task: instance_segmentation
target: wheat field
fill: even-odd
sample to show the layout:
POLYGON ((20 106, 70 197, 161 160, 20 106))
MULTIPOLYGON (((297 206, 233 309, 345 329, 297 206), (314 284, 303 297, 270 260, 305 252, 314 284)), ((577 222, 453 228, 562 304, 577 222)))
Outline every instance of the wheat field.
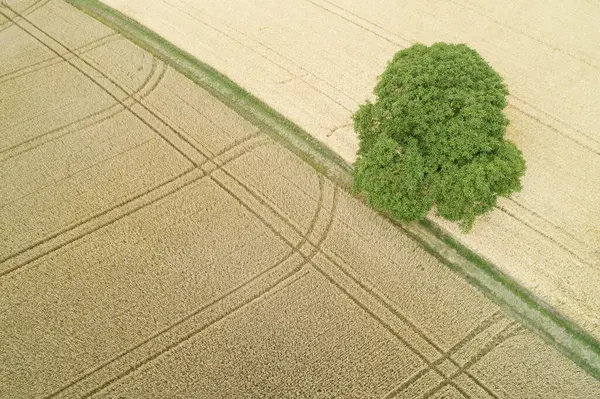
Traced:
POLYGON ((461 234, 458 228, 431 215, 437 225, 596 338, 600 340, 600 300, 596 292, 600 283, 600 212, 600 107, 600 5, 593 1, 535 1, 447 0, 431 2, 382 0, 375 3, 367 0, 269 0, 233 1, 151 0, 151 8, 141 1, 105 0, 107 4, 128 15, 222 72, 340 154, 349 162, 354 162, 358 144, 351 117, 360 103, 372 98, 371 92, 380 74, 395 52, 418 42, 428 45, 440 41, 464 43, 477 50, 505 80, 511 93, 506 113, 511 122, 506 136, 523 150, 528 167, 521 192, 499 202, 495 210, 478 221, 470 235, 461 234))
POLYGON ((0 2, 0 329, 0 398, 177 397, 510 398, 600 398, 600 383, 472 286, 385 218, 376 214, 298 156, 182 74, 111 29, 60 0, 0 2))

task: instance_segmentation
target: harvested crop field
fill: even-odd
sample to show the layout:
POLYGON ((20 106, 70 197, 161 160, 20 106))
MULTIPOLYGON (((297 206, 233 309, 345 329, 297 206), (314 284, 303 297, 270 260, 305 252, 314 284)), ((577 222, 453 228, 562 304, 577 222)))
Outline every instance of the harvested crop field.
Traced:
POLYGON ((0 87, 0 398, 141 397, 217 397, 558 398, 600 398, 600 383, 486 297, 386 219, 373 212, 285 146, 167 64, 61 0, 9 1, 0 4, 0 48, 2 52, 0 87))
POLYGON ((523 191, 499 202, 496 210, 480 220, 470 234, 464 235, 453 225, 434 219, 439 226, 591 334, 600 340, 600 299, 596 293, 600 283, 600 189, 600 29, 600 3, 591 1, 521 1, 495 2, 490 0, 394 1, 342 0, 232 1, 151 0, 152 7, 142 1, 105 0, 111 5, 222 72, 322 141, 350 162, 354 160, 357 143, 350 116, 371 93, 377 77, 395 52, 416 42, 431 44, 438 41, 466 43, 477 50, 505 78, 511 94, 506 112, 511 122, 507 136, 522 149, 528 164, 523 191))

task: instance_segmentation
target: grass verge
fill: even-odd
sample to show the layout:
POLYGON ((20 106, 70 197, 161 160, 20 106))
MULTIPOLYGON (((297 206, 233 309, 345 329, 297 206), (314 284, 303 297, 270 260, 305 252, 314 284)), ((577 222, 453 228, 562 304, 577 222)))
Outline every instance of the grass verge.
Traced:
MULTIPOLYGON (((343 159, 300 128, 263 102, 243 89, 229 78, 130 18, 96 0, 64 0, 113 29, 183 74, 226 104, 347 191, 352 187, 352 168, 343 159)), ((446 234, 428 219, 420 222, 397 226, 422 245, 426 250, 462 276, 530 328, 535 331, 590 374, 600 380, 600 343, 569 320, 558 314, 511 278, 498 271, 494 266, 446 234)))

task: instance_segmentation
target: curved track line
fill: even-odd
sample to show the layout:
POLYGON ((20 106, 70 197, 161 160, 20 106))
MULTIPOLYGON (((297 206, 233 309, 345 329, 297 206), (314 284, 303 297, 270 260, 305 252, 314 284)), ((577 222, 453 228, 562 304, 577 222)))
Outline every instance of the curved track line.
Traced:
MULTIPOLYGON (((138 95, 142 98, 151 93, 158 85, 164 76, 165 68, 161 68, 155 82, 150 85, 148 85, 155 74, 157 70, 157 65, 165 65, 154 58, 153 57, 151 70, 142 83, 136 90, 123 100, 124 102, 138 95)), ((115 116, 126 110, 116 103, 115 105, 102 111, 108 111, 108 114, 95 121, 89 121, 89 123, 78 128, 78 131, 94 126, 115 116), (118 108, 113 112, 114 107, 118 108)), ((149 141, 147 140, 143 143, 129 148, 124 151, 79 170, 78 170, 64 178, 50 183, 55 184, 63 180, 90 168, 114 158, 125 152, 137 147, 149 141)), ((44 144, 46 144, 66 135, 74 133, 74 131, 68 131, 36 145, 28 148, 16 154, 11 154, 11 156, 3 158, 0 162, 1 163, 15 156, 32 150, 44 144)), ((22 200, 28 196, 36 193, 42 189, 50 185, 46 185, 33 192, 18 198, 0 207, 0 210, 8 206, 16 201, 22 200)), ((98 114, 93 114, 81 120, 83 120, 98 114)), ((6 259, 0 259, 0 263, 4 262, 6 259)), ((58 129, 62 130, 63 128, 58 129)))
POLYGON ((140 86, 130 93, 122 100, 117 100, 117 102, 107 107, 72 122, 66 125, 55 128, 49 131, 4 149, 0 151, 0 162, 1 162, 38 147, 48 142, 55 140, 68 134, 72 133, 71 129, 76 125, 78 130, 85 129, 103 122, 124 111, 128 110, 127 102, 132 99, 136 100, 136 95, 143 95, 142 99, 148 96, 160 83, 166 71, 166 65, 161 61, 153 57, 150 71, 140 86), (158 65, 160 68, 160 72, 156 82, 155 82, 144 91, 145 86, 152 80, 157 69, 158 65), (52 136, 47 141, 43 138, 48 136, 52 136), (26 147, 29 143, 34 145, 26 147), (8 157, 3 154, 9 153, 8 157), (83 123, 81 127, 77 125, 83 123))
MULTIPOLYGON (((442 354, 444 351, 404 316, 401 314, 377 293, 349 274, 341 267, 339 263, 324 252, 320 252, 333 264, 349 277, 364 291, 371 295, 395 316, 401 320, 406 324, 418 335, 442 354)), ((234 180, 258 200, 278 215, 280 219, 287 223, 289 227, 293 229, 300 234, 302 234, 280 211, 264 201, 254 192, 242 183, 234 176, 223 170, 228 176, 234 180)), ((334 217, 332 216, 327 227, 327 234, 324 234, 317 246, 319 250, 328 233, 334 217)), ((418 352, 416 352, 421 357, 426 360, 429 365, 434 363, 429 361, 425 357, 418 352)), ((271 227, 274 231, 276 230, 257 214, 256 214, 263 222, 271 227)), ((448 359, 458 367, 460 367, 453 359, 448 359)), ((482 383, 473 378, 478 385, 483 385, 482 383)), ((236 197, 238 201, 243 202, 240 198, 236 197)), ((355 302, 360 302, 358 299, 354 298, 355 302)), ((352 296, 348 291, 347 295, 352 296)), ((334 186, 336 191, 338 186, 334 186)), ((332 209, 332 215, 335 213, 332 209)), ((432 365, 436 371, 435 365, 432 365)), ((316 269, 318 267, 313 264, 316 269)), ((315 251, 315 255, 318 251, 318 250, 315 251)), ((398 336, 398 334, 393 335, 398 336)))
MULTIPOLYGON (((339 268, 341 272, 363 289, 367 293, 377 300, 390 312, 400 320, 407 325, 418 335, 432 347, 443 354, 445 351, 412 323, 407 317, 403 315, 392 305, 393 301, 388 298, 385 294, 380 294, 374 289, 366 285, 355 277, 342 266, 341 262, 354 273, 361 275, 357 272, 341 256, 330 250, 327 251, 332 253, 321 252, 332 263, 339 268), (334 258, 340 258, 338 260, 334 258)), ((363 240, 368 241, 368 239, 348 225, 344 220, 338 219, 345 227, 355 233, 363 240)), ((395 264, 395 261, 385 254, 381 254, 390 262, 395 264)), ((366 281, 373 285, 368 279, 366 281)))
MULTIPOLYGON (((318 199, 316 203, 315 211, 312 218, 308 228, 302 239, 298 244, 296 248, 300 250, 301 246, 308 242, 308 237, 313 233, 317 223, 321 215, 323 209, 323 205, 325 190, 324 186, 325 184, 324 177, 319 174, 318 177, 319 191, 319 195, 318 199)), ((312 260, 312 255, 308 257, 312 260)))
MULTIPOLYGON (((166 46, 160 38, 147 29, 135 22, 131 22, 121 14, 111 8, 102 6, 94 0, 84 2, 79 0, 66 0, 108 24, 124 32, 135 41, 152 51, 174 62, 181 60, 185 65, 177 64, 176 69, 180 70, 203 87, 207 87, 228 100, 232 107, 262 126, 261 118, 266 118, 265 129, 270 134, 290 140, 294 149, 304 148, 305 142, 312 143, 308 134, 293 124, 288 126, 286 119, 228 79, 179 48, 166 46), (240 104, 232 96, 231 87, 250 98, 249 104, 240 104), (142 39, 140 35, 148 35, 148 40, 142 39)), ((457 263, 458 272, 463 276, 470 276, 474 272, 476 285, 494 293, 501 292, 501 297, 494 296, 494 302, 505 304, 514 304, 518 307, 525 306, 528 310, 523 317, 541 330, 545 335, 560 342, 560 349, 570 357, 584 363, 584 369, 597 377, 596 352, 596 343, 591 337, 577 329, 569 322, 559 316, 554 316, 545 307, 541 307, 541 320, 538 320, 537 301, 532 298, 531 294, 514 288, 510 279, 508 288, 499 286, 497 282, 506 282, 503 276, 487 269, 490 265, 484 261, 470 260, 468 257, 474 254, 458 244, 451 245, 462 257, 466 263, 457 263), (559 327, 560 332, 550 332, 548 325, 559 327), (508 292, 510 299, 500 299, 508 292), (575 340, 567 342, 565 334, 575 340), (491 283, 490 277, 497 281, 491 283), (467 251, 467 257, 461 251, 467 251)), ((316 144, 308 145, 307 151, 318 158, 317 165, 326 168, 325 175, 337 182, 345 189, 349 187, 347 177, 350 170, 335 154, 328 152, 316 144), (323 150, 326 154, 324 158, 319 157, 323 150), (336 168, 342 168, 342 173, 336 168)), ((443 244, 440 233, 432 227, 418 224, 421 227, 402 229, 426 248, 431 249, 432 245, 429 241, 432 235, 436 244, 443 244)), ((445 257, 444 264, 449 260, 445 257)))
MULTIPOLYGON (((307 258, 299 252, 300 247, 307 241, 309 236, 313 231, 321 212, 324 195, 324 177, 320 174, 319 183, 319 199, 309 227, 302 240, 295 245, 282 236, 279 237, 293 249, 280 261, 274 266, 263 272, 207 305, 199 309, 155 335, 138 344, 133 348, 102 364, 90 372, 50 395, 46 398, 52 398, 103 368, 121 358, 168 331, 183 323, 237 291, 246 286, 290 259, 292 255, 299 254, 304 258, 303 262, 293 270, 269 288, 270 292, 282 281, 289 278, 301 270, 314 254, 307 258)), ((204 326, 175 343, 164 348, 159 352, 139 362, 93 390, 87 393, 84 397, 89 397, 113 384, 117 381, 136 371, 146 364, 175 348, 207 328, 264 295, 263 293, 245 301, 238 307, 224 316, 204 326)), ((267 144, 271 141, 265 138, 266 140, 254 142, 254 146, 246 147, 245 151, 228 160, 216 168, 220 168, 259 147, 267 144)), ((278 234, 277 230, 267 224, 265 220, 256 213, 251 211, 256 216, 276 234, 278 234)), ((331 218, 325 232, 319 240, 320 244, 325 240, 331 224, 331 218)), ((235 145, 238 147, 255 138, 253 136, 235 145)), ((234 196, 239 203, 250 209, 242 200, 234 196)), ((232 149, 226 149, 216 156, 222 155, 232 149)), ((334 191, 334 205, 335 203, 335 189, 334 191)), ((317 247, 314 252, 318 251, 317 247)), ((215 182, 219 183, 213 178, 215 182)))
MULTIPOLYGON (((105 389, 119 380, 134 372, 145 364, 150 362, 173 349, 192 338, 198 333, 205 330, 207 328, 200 328, 187 335, 182 339, 162 349, 162 350, 131 367, 129 367, 126 371, 119 374, 113 378, 84 395, 84 398, 88 398, 97 393, 105 389)), ((302 253, 296 251, 296 246, 267 221, 266 221, 251 207, 221 182, 213 176, 209 175, 210 179, 233 198, 248 211, 257 218, 262 221, 264 225, 268 227, 280 240, 288 244, 289 247, 293 249, 289 255, 290 256, 297 252, 304 260, 300 266, 290 273, 284 279, 294 275, 309 261, 302 253)), ((230 314, 244 306, 242 305, 237 307, 232 311, 219 318, 215 322, 223 319, 230 314)), ((264 294, 259 294, 250 299, 249 304, 264 294)))
POLYGON ((338 205, 338 186, 333 184, 333 190, 332 207, 329 213, 329 218, 327 224, 323 233, 316 243, 313 252, 310 257, 311 262, 314 257, 315 257, 317 253, 322 252, 322 246, 326 239, 328 238, 333 222, 336 218, 337 209, 338 205))
MULTIPOLYGON (((333 219, 333 217, 332 217, 330 221, 330 223, 333 219)), ((337 189, 337 185, 335 188, 337 189)), ((333 211, 332 214, 333 215, 333 211)), ((330 225, 329 224, 329 226, 330 226, 330 225)), ((514 335, 514 334, 513 333, 513 335, 514 335)))
MULTIPOLYGON (((259 190, 254 190, 247 184, 243 182, 231 172, 224 168, 219 168, 228 176, 258 201, 272 211, 292 229, 300 236, 303 238, 304 234, 302 230, 299 226, 280 210, 278 206, 272 202, 268 196, 259 190)), ((300 191, 312 199, 315 199, 311 193, 307 192, 292 181, 289 182, 300 191)), ((268 162, 256 154, 252 154, 258 159, 268 165, 268 162)), ((309 240, 312 245, 314 243, 309 240)))
MULTIPOLYGON (((261 193, 258 193, 249 187, 232 173, 225 169, 226 166, 242 156, 247 155, 252 151, 245 151, 227 160, 225 164, 218 165, 216 169, 210 172, 211 175, 217 170, 220 170, 242 188, 251 196, 274 214, 290 228, 296 232, 302 239, 296 246, 281 234, 278 230, 256 212, 252 211, 260 220, 283 239, 290 245, 298 249, 306 242, 314 244, 317 250, 325 239, 332 221, 332 218, 329 222, 322 237, 319 238, 316 243, 311 242, 310 235, 314 230, 322 209, 323 211, 324 190, 325 180, 321 174, 317 174, 319 181, 319 194, 317 200, 317 207, 306 233, 278 209, 276 205, 271 203, 267 197, 261 193)), ((337 186, 333 184, 333 207, 329 214, 334 215, 337 200, 337 186)), ((278 145, 268 139, 266 142, 259 142, 250 149, 252 150, 267 145, 278 145)), ((235 194, 234 198, 250 209, 250 206, 235 194)), ((307 261, 310 260, 313 255, 307 257, 307 261)), ((217 179, 211 176, 212 180, 218 180, 217 179)), ((219 182, 220 186, 223 183, 219 182)), ((227 189, 228 193, 231 190, 227 189)))
MULTIPOLYGON (((32 64, 27 65, 0 75, 0 84, 7 82, 10 82, 18 78, 55 65, 64 61, 57 56, 50 56, 50 57, 32 64)), ((121 37, 118 33, 114 32, 114 33, 101 37, 76 48, 73 51, 81 55, 85 54, 90 51, 123 37, 121 37)))
MULTIPOLYGON (((323 207, 325 180, 324 175, 318 174, 319 193, 314 214, 309 225, 305 233, 277 209, 275 205, 270 203, 266 197, 257 193, 237 178, 233 173, 229 172, 225 169, 226 166, 242 156, 247 155, 257 148, 269 145, 277 145, 265 136, 265 140, 255 141, 247 150, 228 159, 222 164, 218 165, 216 169, 210 172, 212 175, 215 171, 220 170, 233 180, 247 192, 284 222, 302 238, 298 244, 294 245, 286 238, 281 235, 280 238, 284 239, 290 245, 299 250, 302 245, 307 242, 311 243, 310 236, 314 229, 318 220, 321 216, 321 211, 326 211, 323 207)), ((337 201, 337 186, 333 185, 333 207, 330 213, 331 217, 323 234, 317 241, 315 245, 317 251, 326 237, 334 215, 337 201)), ((281 234, 263 218, 255 212, 253 212, 264 224, 270 227, 272 231, 281 234)), ((234 197, 239 201, 249 207, 244 201, 237 196, 234 197)), ((307 261, 312 258, 313 255, 307 257, 307 261)), ((247 140, 245 141, 250 141, 252 137, 247 140)), ((217 179, 211 176, 213 180, 217 179)), ((231 150, 223 151, 223 153, 231 150)), ((241 142, 238 147, 242 145, 241 142)))
MULTIPOLYGON (((82 220, 77 221, 58 231, 20 250, 0 259, 0 264, 44 244, 61 235, 101 216, 139 197, 137 195, 129 200, 125 200, 116 205, 82 220)), ((163 65, 165 64, 153 58, 152 69, 144 81, 136 91, 129 96, 124 101, 140 93, 144 96, 148 95, 156 88, 163 78, 166 68, 161 68, 160 72, 154 84, 147 86, 150 81, 155 74, 157 69, 157 65, 163 65)), ((99 119, 82 126, 79 130, 91 127, 101 123, 126 110, 116 103, 115 105, 82 119, 83 120, 106 113, 99 119)), ((64 136, 74 132, 67 131, 62 134, 44 142, 35 145, 2 160, 0 163, 6 160, 64 136)), ((6 271, 0 272, 0 278, 13 271, 31 262, 27 262, 6 271)), ((122 152, 76 172, 77 173, 113 158, 121 155, 122 152)), ((179 176, 144 192, 147 193, 159 188, 180 177, 179 176)), ((15 201, 11 201, 0 208, 1 209, 9 205, 15 201)))
MULTIPOLYGON (((274 289, 283 281, 295 275, 301 270, 303 266, 310 262, 322 243, 326 238, 329 231, 335 210, 336 196, 336 186, 334 186, 334 204, 328 224, 323 235, 319 238, 319 242, 311 255, 307 257, 302 254, 299 249, 313 230, 317 222, 322 206, 318 206, 313 216, 310 227, 301 241, 295 245, 278 232, 275 228, 269 225, 264 219, 242 200, 218 181, 211 176, 211 179, 227 192, 256 217, 261 221, 284 242, 286 242, 293 249, 278 265, 288 260, 294 254, 299 254, 304 260, 299 266, 276 282, 269 290, 270 291, 274 289)), ((225 318, 263 296, 267 292, 254 296, 247 300, 241 305, 213 322, 194 331, 175 343, 167 346, 157 353, 137 363, 118 375, 84 395, 83 398, 88 398, 112 385, 116 382, 140 369, 144 365, 169 352, 217 322, 225 318)), ((99 370, 95 369, 91 373, 57 392, 47 397, 47 399, 55 396, 64 390, 99 370)), ((176 324, 178 325, 204 310, 209 306, 205 306, 176 324)), ((322 204, 324 186, 320 178, 320 193, 319 197, 322 204)), ((211 304, 212 305, 223 299, 229 292, 211 304)), ((157 337, 153 337, 144 342, 145 343, 157 337)), ((143 344, 138 344, 135 349, 139 348, 143 344)), ((110 363, 106 363, 100 367, 104 367, 110 363)), ((252 279, 252 281, 259 277, 259 275, 252 279)), ((266 273, 269 271, 264 271, 261 275, 266 273)), ((174 328, 174 325, 168 329, 174 328)))
MULTIPOLYGON (((22 29, 35 39, 64 60, 95 84, 102 90, 125 107, 130 110, 133 115, 157 134, 183 157, 196 167, 198 164, 163 134, 134 111, 108 89, 94 79, 91 75, 62 55, 26 29, 19 25, 22 29)), ((67 46, 44 31, 23 16, 22 19, 46 36, 72 54, 80 61, 101 75, 125 93, 128 93, 120 84, 90 63, 75 53, 67 46)), ((160 121, 192 148, 205 158, 210 158, 191 143, 187 137, 178 130, 174 128, 162 118, 139 101, 135 100, 135 102, 160 121)), ((7 8, 18 16, 20 15, 9 7, 7 8)), ((0 11, 6 18, 11 19, 7 15, 0 11)))
MULTIPOLYGON (((0 151, 0 163, 26 152, 30 151, 40 146, 69 134, 98 125, 127 110, 121 103, 115 103, 114 104, 79 119, 66 125, 56 128, 0 151)), ((160 83, 165 73, 165 64, 153 58, 151 69, 141 85, 126 97, 123 101, 125 103, 139 95, 143 98, 150 94, 160 83), (160 71, 154 83, 145 89, 155 75, 158 66, 160 67, 160 71)))

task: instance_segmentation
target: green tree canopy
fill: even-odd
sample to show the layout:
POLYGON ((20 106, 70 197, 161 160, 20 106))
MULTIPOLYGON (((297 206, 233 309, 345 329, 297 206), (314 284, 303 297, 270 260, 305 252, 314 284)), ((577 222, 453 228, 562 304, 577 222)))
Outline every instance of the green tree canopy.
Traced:
POLYGON ((361 105, 354 117, 354 124, 360 140, 358 159, 355 166, 354 192, 364 192, 370 205, 379 210, 389 212, 396 220, 409 221, 423 218, 433 206, 441 217, 458 222, 465 232, 470 229, 476 217, 492 209, 498 195, 505 196, 521 189, 520 179, 525 171, 525 162, 518 148, 504 138, 508 120, 502 111, 506 107, 508 91, 499 74, 492 69, 476 51, 463 44, 437 43, 429 47, 417 44, 396 54, 381 77, 375 89, 376 101, 361 105))

